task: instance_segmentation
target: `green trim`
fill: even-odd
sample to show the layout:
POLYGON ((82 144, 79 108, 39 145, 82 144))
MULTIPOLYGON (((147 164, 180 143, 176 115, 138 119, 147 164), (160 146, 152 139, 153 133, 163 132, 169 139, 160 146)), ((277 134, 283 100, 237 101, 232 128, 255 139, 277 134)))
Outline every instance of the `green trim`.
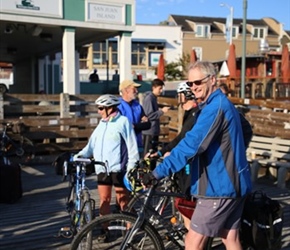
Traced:
POLYGON ((62 27, 63 31, 71 32, 75 32, 76 29, 73 27, 68 27, 64 26, 62 27))
POLYGON ((132 36, 132 32, 124 31, 123 33, 122 31, 122 36, 127 37, 131 37, 132 36))
POLYGON ((125 23, 126 25, 131 26, 132 24, 132 5, 130 5, 126 4, 126 12, 125 16, 126 14, 125 23))
POLYGON ((85 21, 85 1, 79 0, 63 0, 63 18, 66 20, 85 21))

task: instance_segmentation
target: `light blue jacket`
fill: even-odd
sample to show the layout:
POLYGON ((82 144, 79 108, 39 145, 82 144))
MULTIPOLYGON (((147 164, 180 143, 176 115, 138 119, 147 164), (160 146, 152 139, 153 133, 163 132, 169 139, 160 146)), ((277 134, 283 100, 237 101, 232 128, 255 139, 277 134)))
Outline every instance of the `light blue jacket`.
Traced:
MULTIPOLYGON (((96 128, 93 132, 87 144, 78 154, 84 157, 89 157, 93 156, 96 161, 108 161, 108 172, 115 172, 126 171, 134 167, 135 163, 139 160, 138 147, 135 133, 131 124, 127 118, 119 113, 114 117, 112 117, 107 121, 101 120, 96 128)), ((102 172, 105 173, 106 172, 103 166, 99 165, 95 165, 96 175, 102 172)))
POLYGON ((156 167, 153 173, 156 178, 160 178, 171 174, 178 171, 185 166, 188 161, 191 162, 191 194, 198 197, 227 198, 234 198, 243 196, 250 192, 252 188, 250 176, 250 171, 246 156, 242 129, 239 114, 236 108, 220 90, 216 90, 211 94, 198 113, 196 122, 194 126, 171 152, 170 156, 166 157, 162 163, 156 167))

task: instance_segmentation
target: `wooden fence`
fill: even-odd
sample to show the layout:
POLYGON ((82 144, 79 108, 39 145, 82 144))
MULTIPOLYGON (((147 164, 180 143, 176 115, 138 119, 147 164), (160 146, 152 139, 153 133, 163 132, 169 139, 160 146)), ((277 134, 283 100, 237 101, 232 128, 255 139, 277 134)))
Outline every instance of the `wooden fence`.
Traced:
MULTIPOLYGON (((34 142, 38 155, 58 153, 62 151, 76 151, 83 148, 92 132, 98 123, 100 118, 94 102, 99 95, 71 95, 63 93, 56 95, 22 94, 10 94, 0 95, 0 119, 2 122, 14 122, 23 123, 25 127, 23 134, 34 142)), ((245 110, 246 115, 253 127, 255 134, 290 139, 290 101, 278 101, 247 99, 230 98, 233 103, 241 107, 245 110)), ((159 106, 170 106, 171 108, 162 119, 160 139, 164 142, 170 141, 181 130, 183 113, 177 105, 177 100, 172 98, 158 97, 159 106)))

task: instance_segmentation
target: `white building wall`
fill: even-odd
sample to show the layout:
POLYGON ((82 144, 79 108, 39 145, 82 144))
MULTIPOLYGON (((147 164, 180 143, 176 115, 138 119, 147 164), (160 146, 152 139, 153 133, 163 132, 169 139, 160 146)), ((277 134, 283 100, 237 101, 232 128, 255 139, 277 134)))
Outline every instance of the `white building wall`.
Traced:
POLYGON ((177 62, 182 56, 182 37, 181 26, 175 26, 153 25, 138 25, 138 24, 134 27, 136 28, 134 32, 132 34, 132 39, 136 38, 145 39, 162 39, 166 40, 164 59, 166 60, 166 63, 177 62))

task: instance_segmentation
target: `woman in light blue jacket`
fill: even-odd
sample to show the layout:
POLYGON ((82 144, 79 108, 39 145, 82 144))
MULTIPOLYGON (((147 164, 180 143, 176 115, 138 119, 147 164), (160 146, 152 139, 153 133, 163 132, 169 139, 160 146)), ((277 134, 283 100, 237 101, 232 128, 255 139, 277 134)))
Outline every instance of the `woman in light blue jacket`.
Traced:
POLYGON ((116 96, 107 94, 99 97, 95 102, 98 107, 98 112, 102 118, 96 128, 93 132, 87 144, 79 153, 74 156, 75 158, 80 156, 85 157, 89 157, 93 156, 96 161, 108 162, 107 170, 101 165, 95 165, 95 169, 98 179, 98 190, 100 201, 100 215, 110 214, 110 206, 112 190, 112 186, 115 186, 116 200, 122 211, 128 201, 128 194, 123 182, 123 177, 129 169, 133 168, 135 163, 139 160, 138 147, 135 133, 129 120, 125 116, 121 116, 117 108, 121 101, 116 96))

